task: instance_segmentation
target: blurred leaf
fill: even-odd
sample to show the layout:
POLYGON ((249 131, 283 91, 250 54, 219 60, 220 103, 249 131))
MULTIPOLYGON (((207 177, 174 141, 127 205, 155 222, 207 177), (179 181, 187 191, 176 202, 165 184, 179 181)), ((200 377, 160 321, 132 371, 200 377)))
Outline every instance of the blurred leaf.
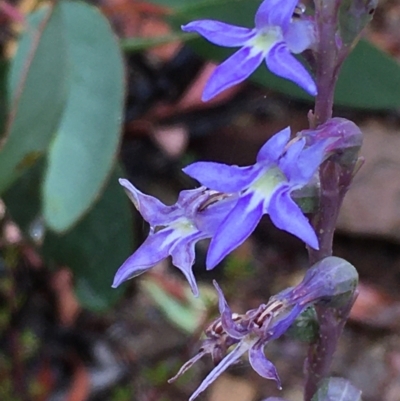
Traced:
POLYGON ((60 7, 52 6, 34 13, 27 20, 27 29, 22 35, 16 54, 10 65, 8 84, 8 91, 10 108, 4 136, 1 143, 2 149, 0 153, 0 193, 10 186, 13 182, 45 152, 60 121, 66 100, 66 86, 65 75, 68 67, 67 60, 66 44, 63 32, 64 22, 60 7))
MULTIPOLYGON (((379 50, 371 44, 365 41, 360 42, 344 63, 336 90, 335 99, 335 105, 357 108, 382 110, 400 108, 400 65, 390 56, 379 50)), ((250 0, 237 0, 233 2, 228 0, 199 1, 194 5, 190 4, 183 8, 178 9, 170 18, 171 25, 178 31, 181 25, 194 20, 205 18, 211 18, 242 26, 254 27, 254 13, 261 2, 250 0)), ((257 71, 251 75, 251 80, 265 86, 299 99, 312 102, 314 99, 293 83, 287 80, 280 78, 269 72, 263 63, 257 71)), ((219 61, 223 61, 232 54, 234 50, 213 45, 202 38, 187 42, 196 52, 205 58, 219 61)))
POLYGON ((124 81, 123 61, 117 41, 107 21, 98 10, 84 3, 66 2, 60 4, 60 9, 65 21, 64 32, 68 48, 69 96, 64 115, 48 155, 48 166, 43 187, 43 211, 46 225, 58 232, 62 232, 70 228, 89 208, 98 196, 111 170, 118 148, 123 109, 124 81))
POLYGON ((44 161, 43 158, 28 170, 7 190, 3 196, 3 199, 12 218, 24 232, 29 233, 29 228, 32 223, 41 213, 40 190, 40 183, 44 168, 44 161))
POLYGON ((361 401, 361 391, 352 385, 348 380, 341 378, 330 378, 323 380, 316 394, 313 396, 312 401, 361 401))
POLYGON ((195 298, 187 285, 185 288, 185 298, 183 301, 172 296, 172 294, 168 293, 156 281, 149 279, 141 280, 141 282, 144 288, 147 293, 171 322, 176 326, 187 333, 192 334, 199 326, 204 318, 205 308, 205 304, 202 294, 202 298, 195 298))
POLYGON ((362 40, 358 44, 343 65, 337 85, 335 100, 337 105, 360 108, 381 110, 386 109, 395 109, 400 107, 400 64, 387 54, 380 50, 370 43, 362 40))
POLYGON ((82 305, 88 308, 100 311, 107 308, 117 301, 123 292, 123 288, 115 289, 111 288, 113 277, 118 268, 131 253, 133 244, 132 221, 129 199, 117 181, 121 174, 114 171, 103 194, 91 210, 74 228, 64 235, 58 235, 50 231, 46 235, 43 250, 47 259, 61 265, 66 265, 74 272, 76 291, 82 305))
MULTIPOLYGON (((46 233, 42 251, 49 262, 70 267, 74 273, 77 293, 83 306, 96 310, 101 310, 106 308, 116 301, 122 293, 122 289, 115 290, 111 288, 113 277, 118 268, 131 252, 133 243, 132 222, 129 200, 118 183, 117 178, 123 175, 118 168, 112 175, 108 184, 102 196, 97 202, 92 210, 70 231, 64 235, 58 235, 50 231, 46 233)), ((3 198, 13 219, 25 232, 29 233, 34 222, 41 219, 40 194, 40 183, 44 168, 43 159, 27 172, 8 190, 3 198)))
MULTIPOLYGON (((8 109, 8 94, 7 81, 8 75, 9 65, 7 60, 0 60, 0 133, 4 132, 5 125, 8 109)), ((1 134, 0 136, 0 143, 1 141, 1 134)))
POLYGON ((378 4, 378 0, 344 0, 340 3, 339 18, 339 23, 340 35, 344 46, 351 46, 366 26, 372 19, 376 8, 378 4))
POLYGON ((219 20, 233 24, 254 28, 254 17, 257 10, 260 5, 260 0, 202 0, 200 1, 186 2, 184 7, 177 8, 176 13, 172 15, 171 20, 174 22, 176 27, 194 20, 201 19, 212 19, 219 20))
POLYGON ((123 39, 120 42, 122 49, 127 52, 138 52, 150 48, 161 45, 170 43, 178 40, 181 42, 185 42, 189 40, 193 39, 197 36, 196 34, 181 32, 177 32, 166 35, 148 38, 139 37, 135 37, 123 39))
POLYGON ((147 2, 174 9, 178 9, 184 7, 189 3, 190 4, 194 4, 198 2, 198 0, 150 0, 147 2))

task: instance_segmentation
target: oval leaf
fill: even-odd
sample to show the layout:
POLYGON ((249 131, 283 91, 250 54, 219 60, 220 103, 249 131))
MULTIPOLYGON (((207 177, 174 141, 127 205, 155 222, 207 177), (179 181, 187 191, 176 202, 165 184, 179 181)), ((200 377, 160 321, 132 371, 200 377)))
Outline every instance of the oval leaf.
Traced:
POLYGON ((5 135, 0 144, 3 148, 0 153, 0 193, 4 192, 12 183, 46 151, 62 116, 66 99, 67 91, 65 78, 67 69, 66 44, 63 32, 64 22, 59 5, 43 9, 29 16, 27 20, 27 28, 21 37, 17 52, 10 66, 8 82, 8 89, 10 110, 6 123, 5 135))
POLYGON ((48 164, 43 187, 44 220, 49 227, 59 233, 67 230, 80 219, 93 203, 100 192, 112 168, 118 147, 123 110, 124 76, 122 56, 117 42, 107 20, 95 8, 83 3, 65 2, 60 5, 65 22, 64 33, 68 45, 69 67, 69 97, 64 115, 48 155, 48 164))

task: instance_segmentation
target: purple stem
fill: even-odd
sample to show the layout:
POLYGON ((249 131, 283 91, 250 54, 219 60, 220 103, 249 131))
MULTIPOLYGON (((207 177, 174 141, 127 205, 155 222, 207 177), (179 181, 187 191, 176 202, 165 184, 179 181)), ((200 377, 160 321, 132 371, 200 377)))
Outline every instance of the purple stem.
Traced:
POLYGON ((338 26, 338 16, 340 0, 315 0, 315 18, 317 25, 317 29, 319 37, 318 46, 316 53, 316 58, 317 72, 316 77, 318 92, 315 103, 313 128, 322 124, 331 118, 332 114, 335 85, 338 77, 338 49, 336 41, 336 34, 338 26))
POLYGON ((320 321, 323 320, 325 322, 320 327, 320 339, 315 345, 310 347, 307 360, 306 367, 308 374, 308 379, 305 388, 305 399, 310 401, 317 390, 317 384, 327 376, 323 373, 330 371, 331 360, 336 348, 337 343, 341 335, 342 331, 358 293, 356 292, 348 304, 340 308, 315 307, 320 321), (327 354, 331 357, 326 357, 327 354))
MULTIPOLYGON (((340 0, 315 0, 315 16, 319 38, 319 42, 316 54, 317 73, 316 78, 318 89, 314 112, 310 119, 310 127, 314 128, 324 123, 332 117, 332 113, 335 87, 341 63, 336 38, 340 0)), ((320 250, 308 249, 310 262, 310 266, 324 258, 332 255, 333 237, 337 219, 341 204, 352 178, 352 170, 345 171, 337 164, 327 159, 320 168, 321 195, 320 202, 320 208, 313 220, 313 225, 318 236, 320 246, 320 250)), ((320 381, 328 376, 333 357, 338 341, 352 305, 352 303, 339 310, 321 306, 316 308, 320 329, 320 336, 314 344, 310 345, 306 365, 306 381, 304 393, 304 401, 310 401, 317 390, 320 381)))

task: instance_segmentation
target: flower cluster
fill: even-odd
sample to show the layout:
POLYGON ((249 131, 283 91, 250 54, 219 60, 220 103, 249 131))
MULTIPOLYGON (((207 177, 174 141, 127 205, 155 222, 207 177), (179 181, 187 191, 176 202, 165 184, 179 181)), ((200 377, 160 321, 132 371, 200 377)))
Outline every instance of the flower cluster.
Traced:
POLYGON ((316 172, 324 157, 327 141, 323 139, 306 148, 305 138, 297 138, 290 143, 290 129, 286 128, 268 140, 258 153, 256 163, 250 166, 242 167, 209 162, 199 162, 188 166, 183 170, 190 176, 197 179, 203 186, 197 189, 181 191, 176 205, 167 206, 154 197, 142 193, 124 178, 120 182, 137 209, 150 226, 150 232, 144 243, 125 261, 116 274, 112 287, 116 287, 121 283, 144 272, 168 256, 172 256, 172 263, 181 270, 187 279, 195 296, 198 291, 192 268, 195 256, 195 245, 197 241, 207 238, 211 239, 206 262, 207 268, 212 269, 229 253, 241 244, 254 230, 263 215, 268 214, 275 225, 279 228, 295 235, 311 247, 318 249, 318 239, 312 227, 300 208, 291 198, 291 192, 307 185, 316 172))
POLYGON ((270 298, 267 304, 262 304, 257 309, 252 309, 241 315, 232 313, 219 286, 214 282, 219 298, 219 307, 220 317, 215 320, 205 332, 206 336, 198 354, 182 366, 178 373, 169 382, 174 381, 206 354, 211 354, 216 367, 210 372, 190 398, 188 401, 192 401, 223 373, 230 366, 238 361, 242 355, 248 352, 249 361, 253 369, 262 377, 276 381, 280 389, 281 383, 275 367, 272 362, 267 359, 264 353, 264 348, 268 343, 284 334, 305 309, 317 303, 330 303, 335 304, 348 302, 353 296, 358 280, 357 270, 350 264, 342 259, 335 257, 328 257, 315 265, 308 270, 302 282, 295 287, 287 289, 270 298), (236 345, 229 353, 228 349, 234 345, 236 345))
POLYGON ((294 82, 315 97, 317 89, 313 79, 304 67, 291 53, 301 53, 307 49, 313 48, 316 42, 315 24, 312 19, 294 14, 298 0, 264 0, 260 6, 255 16, 255 28, 251 29, 232 25, 214 20, 203 20, 193 21, 181 27, 185 32, 196 32, 203 36, 209 41, 219 46, 234 47, 242 47, 216 69, 208 81, 204 90, 202 100, 207 101, 226 89, 241 82, 250 76, 260 65, 265 60, 268 69, 275 74, 294 82))

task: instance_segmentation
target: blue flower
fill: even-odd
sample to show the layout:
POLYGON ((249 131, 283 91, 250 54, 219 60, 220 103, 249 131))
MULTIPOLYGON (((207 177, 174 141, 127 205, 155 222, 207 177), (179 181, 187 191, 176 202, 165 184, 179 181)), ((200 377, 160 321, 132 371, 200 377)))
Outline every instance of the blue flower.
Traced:
POLYGON ((189 32, 197 32, 215 45, 230 47, 242 47, 216 69, 207 83, 203 93, 202 100, 207 101, 226 89, 241 82, 250 76, 264 60, 269 70, 275 74, 294 82, 315 97, 317 89, 313 79, 304 67, 291 53, 300 53, 309 48, 313 47, 316 41, 314 22, 307 18, 294 18, 293 13, 299 0, 264 0, 260 6, 255 16, 255 28, 251 29, 232 25, 214 20, 202 20, 194 21, 182 26, 182 30, 189 32))
POLYGON ((155 198, 138 191, 127 179, 119 179, 120 183, 124 188, 137 209, 150 226, 150 231, 146 240, 123 264, 116 273, 112 287, 115 288, 128 279, 135 277, 145 272, 165 258, 172 255, 172 263, 184 274, 190 285, 194 294, 198 296, 198 288, 192 270, 195 257, 195 245, 197 241, 212 237, 220 223, 225 218, 236 202, 235 196, 231 195, 220 194, 202 187, 192 190, 181 191, 177 203, 171 206, 167 206, 155 198))
POLYGON ((174 381, 206 354, 211 354, 216 365, 188 400, 192 401, 222 374, 227 369, 241 358, 247 351, 251 367, 262 377, 274 380, 281 389, 281 383, 277 371, 273 363, 267 359, 264 350, 268 343, 282 336, 290 327, 301 313, 308 307, 318 303, 329 307, 330 304, 345 304, 354 299, 355 292, 358 281, 358 274, 353 265, 338 257, 329 257, 318 262, 307 271, 301 283, 294 287, 286 289, 270 298, 267 304, 261 304, 257 309, 252 309, 241 315, 232 313, 218 284, 213 282, 218 293, 220 317, 211 324, 206 331, 206 338, 203 342, 198 354, 184 364, 179 371, 169 382, 174 381), (229 348, 236 345, 231 351, 229 348))
POLYGON ((231 193, 239 193, 239 200, 220 225, 212 238, 207 256, 206 264, 208 269, 215 267, 225 256, 242 243, 252 233, 264 214, 268 214, 275 226, 296 236, 314 249, 318 249, 318 241, 314 230, 300 208, 291 198, 291 192, 304 186, 309 182, 316 172, 324 157, 327 140, 319 141, 306 149, 304 137, 288 145, 290 137, 289 126, 272 137, 260 150, 255 164, 247 167, 230 166, 223 164, 211 162, 197 162, 183 169, 185 173, 194 178, 207 187, 220 192, 231 193))

